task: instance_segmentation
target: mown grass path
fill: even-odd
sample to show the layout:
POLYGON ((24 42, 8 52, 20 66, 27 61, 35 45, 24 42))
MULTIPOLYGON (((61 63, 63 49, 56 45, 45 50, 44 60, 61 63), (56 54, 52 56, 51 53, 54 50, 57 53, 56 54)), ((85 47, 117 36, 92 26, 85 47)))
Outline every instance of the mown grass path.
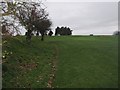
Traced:
POLYGON ((95 36, 91 37, 79 36, 64 36, 62 37, 52 37, 52 39, 48 39, 51 41, 55 43, 56 42, 59 49, 58 62, 57 66, 56 77, 54 83, 55 88, 96 88, 111 88, 118 87, 118 38, 113 36, 95 36))

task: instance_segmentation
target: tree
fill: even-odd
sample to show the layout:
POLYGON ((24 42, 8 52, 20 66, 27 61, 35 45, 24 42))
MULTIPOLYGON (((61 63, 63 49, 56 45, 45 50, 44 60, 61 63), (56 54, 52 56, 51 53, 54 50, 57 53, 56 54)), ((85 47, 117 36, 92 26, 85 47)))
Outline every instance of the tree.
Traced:
POLYGON ((65 27, 60 27, 62 28, 57 27, 55 30, 55 35, 59 35, 57 34, 64 35, 71 35, 72 34, 72 30, 68 27, 69 28, 65 27))
POLYGON ((38 33, 37 31, 36 36, 39 36, 39 32, 38 33))
POLYGON ((2 35, 13 35, 15 33, 20 34, 20 31, 18 29, 19 25, 15 25, 15 24, 17 21, 16 19, 15 21, 15 16, 16 8, 15 10, 16 4, 17 3, 9 2, 5 1, 7 2, 3 1, 5 2, 0 2, 1 7, 2 7, 0 11, 0 12, 2 16, 0 16, 2 18, 1 23, 2 28, 5 28, 3 29, 2 30, 2 35), (7 34, 5 34, 5 33, 7 29, 7 34))
POLYGON ((45 10, 45 8, 42 8, 41 5, 43 3, 39 2, 18 2, 12 3, 14 2, 7 3, 6 1, 7 5, 7 9, 9 10, 5 11, 6 8, 3 9, 4 13, 2 14, 5 16, 12 15, 13 18, 17 21, 19 21, 18 23, 20 24, 18 25, 24 26, 27 31, 26 35, 26 39, 27 41, 31 41, 32 35, 33 30, 35 33, 35 31, 39 33, 40 31, 42 38, 41 40, 43 40, 44 34, 45 31, 48 30, 48 29, 51 25, 52 24, 50 20, 48 18, 48 14, 45 10))
POLYGON ((49 30, 49 29, 52 24, 52 23, 49 19, 46 18, 40 19, 34 24, 38 33, 39 31, 41 35, 41 40, 43 41, 44 40, 44 36, 47 30, 49 30))
POLYGON ((61 28, 57 27, 55 30, 55 36, 58 35, 59 29, 61 28))
POLYGON ((52 36, 53 32, 50 30, 48 34, 50 36, 52 36))
POLYGON ((90 34, 90 36, 93 36, 93 34, 90 34))
POLYGON ((120 31, 116 31, 112 34, 115 35, 120 35, 120 31))
POLYGON ((9 35, 10 34, 9 29, 8 31, 6 25, 2 25, 2 35, 9 35))
POLYGON ((21 22, 25 27, 26 25, 27 33, 28 31, 27 38, 25 39, 31 40, 31 33, 34 31, 36 31, 38 36, 39 32, 40 33, 42 38, 41 37, 42 42, 44 39, 44 35, 46 31, 47 29, 48 31, 48 29, 52 24, 52 23, 48 18, 48 14, 45 10, 45 9, 40 8, 39 5, 41 4, 33 2, 32 3, 28 2, 26 2, 21 5, 23 5, 22 9, 20 6, 18 9, 20 13, 19 18, 21 22))
POLYGON ((31 41, 32 36, 32 32, 36 29, 35 28, 34 24, 37 10, 37 7, 39 7, 38 3, 32 2, 19 2, 17 6, 17 7, 19 13, 15 16, 17 16, 20 22, 24 27, 25 25, 25 27, 27 31, 26 35, 26 39, 27 41, 31 41))

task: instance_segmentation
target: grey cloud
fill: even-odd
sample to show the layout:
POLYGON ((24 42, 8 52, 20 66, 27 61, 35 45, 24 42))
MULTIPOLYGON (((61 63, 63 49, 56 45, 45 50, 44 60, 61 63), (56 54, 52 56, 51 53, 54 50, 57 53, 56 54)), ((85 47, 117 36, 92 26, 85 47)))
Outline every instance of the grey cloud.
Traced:
POLYGON ((66 3, 62 2, 57 3, 55 2, 48 2, 47 4, 46 2, 47 9, 50 15, 50 17, 53 22, 53 29, 55 29, 57 25, 58 26, 70 26, 74 31, 72 32, 76 32, 73 34, 82 34, 84 29, 85 34, 86 33, 89 34, 91 30, 91 32, 95 32, 95 34, 111 34, 116 30, 118 22, 118 3, 116 2, 77 2, 70 2, 66 3))

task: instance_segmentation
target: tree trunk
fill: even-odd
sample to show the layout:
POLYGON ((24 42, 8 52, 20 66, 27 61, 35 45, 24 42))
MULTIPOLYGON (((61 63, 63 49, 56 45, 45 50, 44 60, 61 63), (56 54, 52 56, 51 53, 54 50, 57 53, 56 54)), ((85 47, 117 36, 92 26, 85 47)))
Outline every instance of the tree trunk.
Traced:
POLYGON ((32 37, 30 29, 29 31, 28 29, 26 37, 26 41, 30 42, 32 37))
POLYGON ((39 32, 37 30, 36 36, 39 36, 39 32))
POLYGON ((44 41, 44 33, 41 37, 41 41, 44 41))

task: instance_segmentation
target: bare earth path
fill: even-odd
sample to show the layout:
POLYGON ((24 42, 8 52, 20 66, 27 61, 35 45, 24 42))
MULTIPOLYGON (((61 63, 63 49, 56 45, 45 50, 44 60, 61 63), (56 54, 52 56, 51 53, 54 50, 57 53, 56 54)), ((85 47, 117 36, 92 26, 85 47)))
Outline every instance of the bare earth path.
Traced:
POLYGON ((53 85, 54 79, 55 81, 55 76, 57 68, 57 64, 58 52, 58 48, 56 44, 55 47, 55 48, 52 61, 51 60, 51 64, 52 68, 51 66, 52 69, 51 70, 50 77, 48 81, 47 86, 49 88, 54 88, 53 85))

